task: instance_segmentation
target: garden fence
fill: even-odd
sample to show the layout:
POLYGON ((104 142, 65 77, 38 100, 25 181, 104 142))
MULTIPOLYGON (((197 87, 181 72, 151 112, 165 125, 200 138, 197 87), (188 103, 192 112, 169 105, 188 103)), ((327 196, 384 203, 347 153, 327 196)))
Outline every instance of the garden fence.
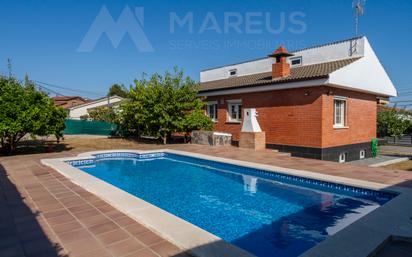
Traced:
POLYGON ((410 133, 409 135, 405 135, 400 137, 385 137, 385 140, 387 144, 400 145, 408 146, 412 146, 412 136, 410 133))
POLYGON ((69 135, 84 134, 95 135, 107 135, 107 136, 115 134, 117 130, 117 125, 115 124, 102 121, 82 120, 76 120, 68 119, 65 121, 66 127, 64 131, 64 134, 69 135))

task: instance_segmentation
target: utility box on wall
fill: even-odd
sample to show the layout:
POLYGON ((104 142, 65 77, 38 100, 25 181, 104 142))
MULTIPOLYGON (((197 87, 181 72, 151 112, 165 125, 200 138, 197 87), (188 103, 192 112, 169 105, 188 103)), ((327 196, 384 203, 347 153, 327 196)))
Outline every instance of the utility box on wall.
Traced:
POLYGON ((256 109, 252 108, 245 108, 244 111, 244 117, 242 129, 240 134, 239 147, 253 149, 258 150, 262 150, 266 148, 266 141, 265 132, 262 131, 256 118, 258 115, 256 109))

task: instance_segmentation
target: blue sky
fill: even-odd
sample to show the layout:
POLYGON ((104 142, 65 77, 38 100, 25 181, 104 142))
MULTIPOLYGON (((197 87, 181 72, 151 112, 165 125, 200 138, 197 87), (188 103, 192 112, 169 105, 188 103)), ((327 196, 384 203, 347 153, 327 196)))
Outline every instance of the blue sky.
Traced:
MULTIPOLYGON (((291 50, 348 38, 354 36, 354 26, 352 4, 352 0, 296 0, 282 1, 278 0, 198 1, 129 1, 125 0, 109 1, 40 0, 34 1, 0 0, 0 73, 8 74, 6 58, 12 59, 13 74, 22 79, 27 72, 31 79, 83 91, 77 94, 92 98, 104 95, 111 84, 116 83, 131 84, 144 73, 163 72, 177 65, 185 70, 186 74, 198 80, 199 70, 265 56, 281 43, 291 50), (140 23, 144 33, 153 49, 153 52, 142 52, 129 35, 124 36, 117 47, 114 47, 107 36, 103 35, 90 52, 79 51, 79 46, 104 5, 115 21, 128 5, 133 12, 136 7, 143 7, 144 22, 140 23), (170 13, 174 13, 181 19, 190 12, 193 16, 193 32, 189 32, 188 25, 180 26, 176 23, 174 33, 170 28, 170 13), (244 21, 240 24, 241 32, 231 29, 224 31, 224 13, 231 13, 240 16, 244 21), (207 26, 202 29, 202 23, 208 18, 208 13, 216 18, 218 28, 207 26), (272 29, 278 28, 284 14, 286 23, 282 30, 275 32, 266 29, 266 16, 272 29), (251 26, 252 30, 246 29, 246 19, 247 15, 254 16, 250 19, 261 24, 251 26), (295 22, 291 19, 291 15, 295 17, 295 22)), ((410 46, 412 45, 412 1, 404 0, 383 1, 369 0, 366 4, 365 14, 360 20, 360 34, 367 36, 381 61, 399 91, 412 91, 412 71, 410 46)), ((54 88, 58 92, 68 95, 77 93, 54 88)), ((412 95, 403 98, 412 100, 412 95)))

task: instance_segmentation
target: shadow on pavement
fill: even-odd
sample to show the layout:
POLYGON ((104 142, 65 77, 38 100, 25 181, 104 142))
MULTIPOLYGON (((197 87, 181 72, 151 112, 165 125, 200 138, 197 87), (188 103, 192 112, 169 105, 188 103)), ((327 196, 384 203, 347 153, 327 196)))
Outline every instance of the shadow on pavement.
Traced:
POLYGON ((0 256, 3 257, 38 256, 59 257, 63 257, 67 255, 62 254, 62 249, 59 244, 51 242, 39 223, 40 218, 38 213, 32 211, 27 204, 27 200, 23 197, 9 178, 3 166, 0 164, 0 256))

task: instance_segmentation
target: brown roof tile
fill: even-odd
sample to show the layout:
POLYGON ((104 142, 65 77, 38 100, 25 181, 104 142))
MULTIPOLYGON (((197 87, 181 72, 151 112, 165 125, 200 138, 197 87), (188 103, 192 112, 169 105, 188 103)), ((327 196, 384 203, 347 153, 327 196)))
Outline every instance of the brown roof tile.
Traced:
POLYGON ((65 101, 78 98, 79 99, 80 99, 84 100, 85 99, 79 96, 56 96, 51 98, 54 99, 56 101, 65 101))
POLYGON ((65 109, 88 102, 88 100, 83 98, 79 96, 56 96, 51 98, 54 100, 54 105, 65 109))
POLYGON ((259 86, 273 84, 278 84, 299 81, 317 79, 323 78, 327 78, 329 74, 339 69, 352 63, 361 58, 349 58, 351 59, 346 59, 329 62, 322 63, 291 68, 291 72, 290 76, 278 78, 272 81, 272 72, 268 72, 255 74, 224 79, 212 81, 204 82, 200 84, 200 92, 246 87, 259 86))

